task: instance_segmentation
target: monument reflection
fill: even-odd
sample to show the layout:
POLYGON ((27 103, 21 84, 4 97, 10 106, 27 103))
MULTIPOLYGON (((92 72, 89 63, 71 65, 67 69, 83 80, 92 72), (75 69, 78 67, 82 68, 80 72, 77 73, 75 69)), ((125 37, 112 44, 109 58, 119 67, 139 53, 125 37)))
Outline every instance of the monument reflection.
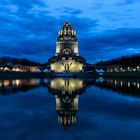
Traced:
POLYGON ((78 110, 78 106, 79 96, 80 95, 85 92, 85 84, 84 80, 78 79, 64 79, 59 78, 55 79, 52 79, 47 83, 49 92, 53 94, 55 96, 56 102, 56 109, 58 116, 58 121, 63 125, 65 129, 67 129, 73 124, 76 122, 76 115, 78 110))

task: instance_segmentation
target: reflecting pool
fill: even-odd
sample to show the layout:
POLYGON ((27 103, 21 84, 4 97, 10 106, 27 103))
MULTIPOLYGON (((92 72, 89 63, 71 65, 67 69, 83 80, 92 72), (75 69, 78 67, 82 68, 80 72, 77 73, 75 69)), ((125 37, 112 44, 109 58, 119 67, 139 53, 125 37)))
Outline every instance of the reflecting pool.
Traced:
POLYGON ((0 140, 26 140, 40 140, 51 140, 55 139, 68 140, 77 140, 94 139, 101 140, 105 139, 110 140, 140 140, 140 136, 139 132, 140 128, 140 80, 138 79, 103 78, 93 79, 62 78, 54 78, 52 79, 10 79, 0 80, 0 140))

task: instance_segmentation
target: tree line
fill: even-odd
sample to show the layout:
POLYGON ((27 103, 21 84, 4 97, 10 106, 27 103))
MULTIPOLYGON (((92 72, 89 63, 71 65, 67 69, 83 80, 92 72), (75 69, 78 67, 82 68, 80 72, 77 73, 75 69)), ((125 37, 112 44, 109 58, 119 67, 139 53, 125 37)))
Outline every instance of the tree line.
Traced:
POLYGON ((101 61, 95 64, 97 66, 106 66, 117 65, 121 65, 123 67, 135 67, 140 66, 140 54, 134 54, 136 55, 131 55, 127 56, 129 55, 121 57, 114 59, 106 61, 101 61))
POLYGON ((42 64, 32 61, 29 60, 24 58, 24 59, 15 58, 9 57, 0 57, 0 64, 1 68, 3 66, 19 65, 30 66, 38 66, 42 64))

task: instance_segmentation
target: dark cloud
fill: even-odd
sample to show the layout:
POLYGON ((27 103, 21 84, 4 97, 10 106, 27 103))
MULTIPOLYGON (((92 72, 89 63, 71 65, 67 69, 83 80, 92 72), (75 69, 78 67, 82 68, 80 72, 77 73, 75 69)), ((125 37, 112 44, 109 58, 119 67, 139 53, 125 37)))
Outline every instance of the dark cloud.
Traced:
POLYGON ((88 56, 88 60, 89 60, 92 62, 98 61, 102 59, 110 59, 116 57, 117 57, 131 53, 140 53, 140 29, 118 29, 116 30, 111 30, 102 32, 97 34, 97 33, 93 35, 93 33, 92 33, 88 35, 83 38, 80 38, 79 43, 81 51, 81 52, 85 57, 88 56), (128 52, 130 47, 130 50, 135 50, 134 51, 128 52), (90 52, 91 56, 88 55, 90 52), (139 51, 139 52, 137 51, 138 49, 139 51))
POLYGON ((90 35, 89 33, 89 37, 86 37, 84 41, 82 43, 83 45, 87 44, 87 42, 89 43, 88 48, 89 49, 95 49, 93 48, 94 47, 96 47, 95 48, 100 49, 98 48, 108 46, 114 47, 112 46, 117 47, 122 47, 131 46, 138 47, 140 44, 140 29, 125 29, 121 28, 123 29, 111 30, 102 32, 98 34, 90 35), (92 47, 91 47, 90 45, 94 46, 92 47))
POLYGON ((125 50, 129 49, 129 48, 134 50, 139 49, 140 41, 140 29, 132 29, 134 28, 108 30, 103 32, 97 33, 96 29, 99 25, 98 21, 84 16, 81 16, 82 12, 81 10, 65 7, 55 9, 58 13, 62 13, 58 16, 52 16, 48 9, 48 7, 43 1, 37 0, 36 1, 32 0, 29 1, 27 0, 22 1, 18 0, 7 0, 1 1, 0 12, 0 55, 2 56, 6 55, 10 55, 18 57, 17 54, 21 57, 25 57, 32 59, 38 60, 44 62, 55 53, 56 41, 57 37, 57 33, 65 21, 69 21, 76 30, 79 43, 79 48, 80 54, 87 58, 87 61, 94 62, 100 59, 107 59, 125 54, 125 50), (108 57, 106 52, 111 53, 108 57))

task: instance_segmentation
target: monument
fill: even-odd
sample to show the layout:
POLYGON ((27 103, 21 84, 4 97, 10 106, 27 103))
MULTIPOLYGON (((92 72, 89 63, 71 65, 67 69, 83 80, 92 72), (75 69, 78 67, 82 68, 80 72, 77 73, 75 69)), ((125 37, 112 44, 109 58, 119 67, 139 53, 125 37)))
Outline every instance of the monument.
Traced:
POLYGON ((58 33, 58 36, 56 44, 56 52, 54 56, 53 56, 48 60, 49 70, 53 72, 59 72, 57 73, 66 72, 81 72, 85 71, 86 65, 86 60, 82 57, 79 55, 78 48, 78 43, 76 35, 76 31, 73 28, 69 22, 65 22, 63 26, 58 33))

